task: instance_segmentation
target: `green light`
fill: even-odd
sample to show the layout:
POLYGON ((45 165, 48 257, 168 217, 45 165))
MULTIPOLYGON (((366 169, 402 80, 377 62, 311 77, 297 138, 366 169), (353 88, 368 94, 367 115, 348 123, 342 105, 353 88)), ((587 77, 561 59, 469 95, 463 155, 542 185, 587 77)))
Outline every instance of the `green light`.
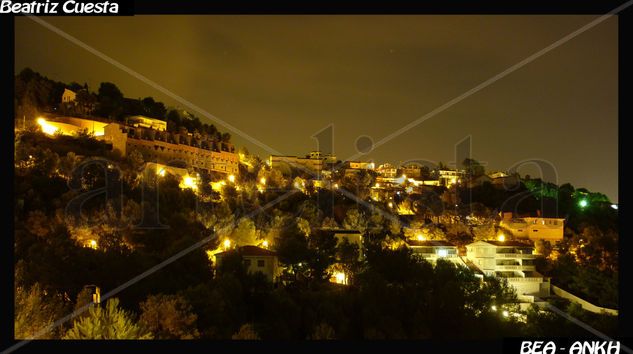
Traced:
POLYGON ((579 205, 582 209, 583 208, 587 207, 588 203, 586 199, 583 199, 579 201, 579 205))

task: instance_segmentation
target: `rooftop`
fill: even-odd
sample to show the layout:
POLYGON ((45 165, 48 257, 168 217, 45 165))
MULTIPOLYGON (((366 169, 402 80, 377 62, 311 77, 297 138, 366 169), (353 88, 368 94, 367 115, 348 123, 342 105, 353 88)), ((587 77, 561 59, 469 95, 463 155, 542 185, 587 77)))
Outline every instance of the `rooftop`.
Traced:
POLYGON ((530 243, 512 240, 503 241, 491 240, 485 240, 481 242, 484 242, 497 246, 520 247, 532 247, 534 246, 530 243))
POLYGON ((216 256, 219 256, 231 253, 236 252, 243 256, 276 256, 276 252, 256 246, 248 245, 247 246, 243 246, 228 251, 217 253, 216 256))
POLYGON ((428 240, 424 241, 414 240, 411 240, 407 241, 407 245, 418 247, 456 247, 455 245, 450 242, 442 240, 428 240))

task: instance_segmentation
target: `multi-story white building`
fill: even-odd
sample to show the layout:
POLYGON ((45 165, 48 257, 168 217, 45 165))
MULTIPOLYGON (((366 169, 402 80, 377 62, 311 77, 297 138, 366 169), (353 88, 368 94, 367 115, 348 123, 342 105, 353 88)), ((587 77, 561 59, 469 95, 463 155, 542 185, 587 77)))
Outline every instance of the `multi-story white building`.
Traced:
POLYGON ((478 241, 467 245, 467 259, 477 268, 485 274, 489 276, 496 276, 505 278, 508 282, 515 290, 520 297, 524 295, 543 296, 549 295, 550 284, 548 279, 537 272, 535 268, 535 261, 536 257, 532 244, 515 241, 490 241, 478 241))
POLYGON ((386 178, 395 178, 397 175, 398 169, 394 166, 388 163, 387 163, 380 165, 376 170, 376 171, 379 175, 380 176, 386 178))
POLYGON ((465 172, 457 170, 439 170, 439 175, 438 179, 440 185, 447 186, 462 182, 465 176, 465 172))

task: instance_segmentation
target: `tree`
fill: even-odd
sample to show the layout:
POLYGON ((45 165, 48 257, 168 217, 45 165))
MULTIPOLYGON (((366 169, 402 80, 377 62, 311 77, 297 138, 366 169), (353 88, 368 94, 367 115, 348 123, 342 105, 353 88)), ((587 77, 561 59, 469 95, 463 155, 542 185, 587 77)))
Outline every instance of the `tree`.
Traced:
POLYGON ((240 327, 239 331, 234 334, 230 337, 234 340, 257 340, 261 339, 258 334, 255 330, 253 325, 251 324, 245 324, 240 327))
POLYGON ((334 218, 326 217, 323 220, 321 227, 325 229, 337 229, 340 227, 334 218))
POLYGON ((352 208, 347 211, 345 218, 343 221, 343 227, 347 229, 356 230, 361 231, 359 232, 364 233, 367 227, 367 221, 363 214, 360 210, 356 208, 352 208))
POLYGON ((331 340, 335 339, 335 332, 333 328, 328 324, 324 322, 320 322, 314 329, 310 337, 310 339, 315 340, 331 340))
POLYGON ((279 230, 279 234, 274 243, 280 262, 290 266, 294 269, 302 270, 302 267, 298 266, 301 263, 307 262, 310 257, 310 251, 308 247, 308 239, 304 233, 299 228, 296 222, 292 219, 285 218, 283 224, 279 230))
POLYGON ((540 255, 546 258, 549 257, 553 250, 551 243, 548 241, 540 239, 537 239, 534 244, 536 253, 536 254, 540 255))
POLYGON ((250 218, 244 217, 238 221, 237 227, 233 231, 230 238, 239 246, 248 245, 255 245, 257 242, 257 234, 254 222, 250 218))
POLYGON ((123 106, 124 98, 121 92, 115 84, 108 82, 104 82, 100 84, 97 97, 98 101, 95 113, 96 115, 115 119, 119 119, 119 117, 123 112, 123 106))
POLYGON ((159 339, 190 339, 197 338, 199 335, 196 325, 197 315, 192 312, 192 308, 182 296, 178 295, 150 295, 145 301, 140 304, 141 314, 139 321, 145 327, 152 332, 154 338, 159 339))
POLYGON ((64 316, 64 305, 58 297, 43 290, 39 283, 35 283, 32 287, 27 290, 22 286, 17 286, 15 290, 15 339, 49 339, 58 338, 61 326, 54 326, 54 322, 64 316))
POLYGON ((75 102, 77 109, 80 114, 85 115, 92 113, 98 101, 98 97, 91 93, 86 89, 82 89, 77 92, 75 102))
POLYGON ((483 166, 476 160, 470 158, 466 158, 462 163, 467 174, 470 178, 475 178, 481 176, 485 174, 485 170, 483 166))
POLYGON ((309 237, 309 256, 307 262, 309 270, 309 275, 312 280, 319 281, 326 280, 329 276, 326 271, 334 261, 337 241, 333 234, 330 232, 317 232, 309 237))
POLYGON ((132 314, 119 307, 119 299, 113 298, 108 300, 104 308, 94 306, 88 309, 89 315, 74 321, 73 327, 69 329, 63 337, 65 339, 152 339, 152 334, 133 320, 132 314))

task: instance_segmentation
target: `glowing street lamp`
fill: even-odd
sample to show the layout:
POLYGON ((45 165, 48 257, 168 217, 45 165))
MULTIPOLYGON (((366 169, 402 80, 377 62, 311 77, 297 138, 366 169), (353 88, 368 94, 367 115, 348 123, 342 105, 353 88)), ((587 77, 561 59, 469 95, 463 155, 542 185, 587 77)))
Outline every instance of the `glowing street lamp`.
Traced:
POLYGON ((230 248, 231 246, 231 241, 229 239, 225 239, 223 243, 224 248, 225 250, 230 248))
POLYGON ((588 206, 588 201, 585 199, 583 199, 578 202, 580 203, 578 203, 581 208, 584 208, 588 206))
POLYGON ((616 204, 611 204, 611 208, 617 210, 618 210, 618 205, 616 204))
POLYGON ((499 240, 497 241, 504 242, 505 240, 505 235, 503 234, 499 234, 497 238, 499 240))
POLYGON ((229 182, 234 183, 235 181, 235 176, 231 174, 231 175, 228 176, 228 178, 229 182))
POLYGON ((260 184, 265 185, 266 185, 266 178, 264 177, 263 176, 260 180, 260 184))
POLYGON ((265 240, 262 242, 262 246, 265 248, 268 248, 269 244, 267 240, 265 240))
POLYGON ((425 241, 425 238, 423 234, 417 234, 416 237, 417 240, 420 241, 425 241))

